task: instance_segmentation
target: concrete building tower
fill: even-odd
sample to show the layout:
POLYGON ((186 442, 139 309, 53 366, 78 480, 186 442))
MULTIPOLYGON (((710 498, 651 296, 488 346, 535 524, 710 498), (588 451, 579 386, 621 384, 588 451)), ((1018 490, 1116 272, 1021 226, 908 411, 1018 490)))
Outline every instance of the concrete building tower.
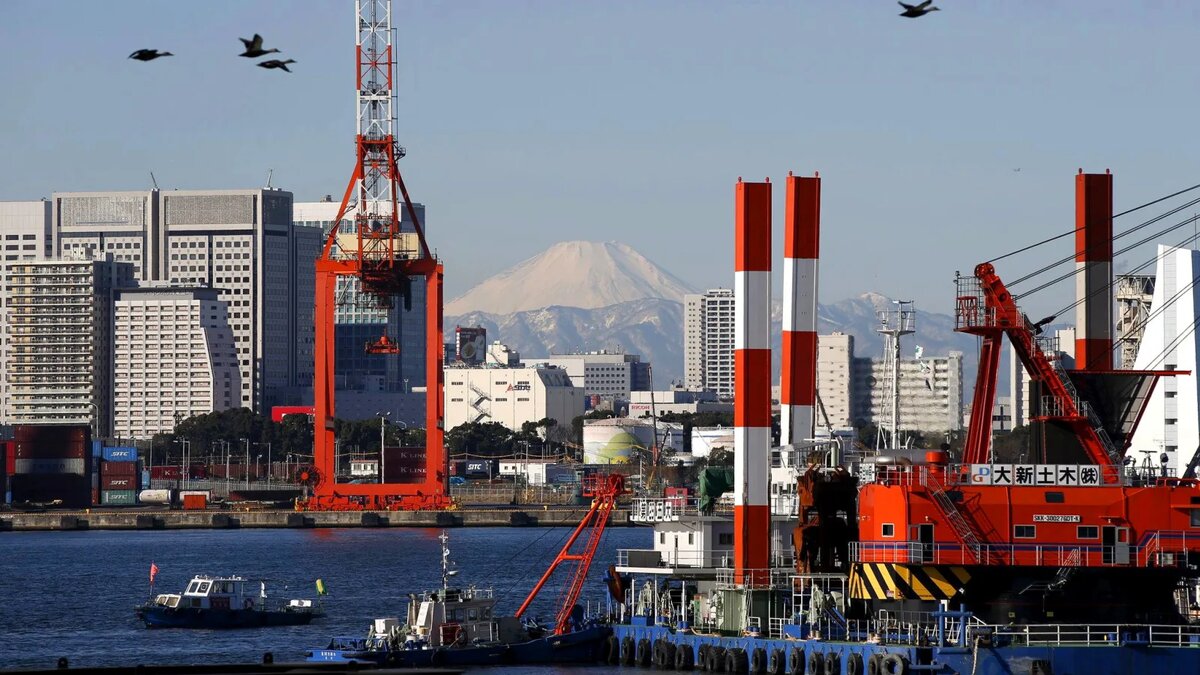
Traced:
POLYGON ((685 354, 685 385, 687 389, 713 391, 723 398, 732 398, 734 394, 734 292, 728 289, 711 289, 703 294, 689 294, 685 296, 684 350, 685 354))
POLYGON ((8 338, 5 358, 8 389, 0 415, 10 424, 89 424, 95 436, 107 436, 111 433, 112 341, 112 306, 114 289, 133 285, 133 265, 114 261, 109 253, 101 260, 80 259, 23 261, 8 266, 8 338))
POLYGON ((226 303, 218 299, 218 291, 207 288, 144 287, 115 291, 114 325, 113 434, 121 439, 151 439, 155 434, 171 432, 179 421, 194 416, 238 407, 242 401, 236 344, 228 322, 226 303))
POLYGON ((1200 251, 1159 245, 1151 315, 1142 335, 1135 365, 1135 370, 1188 370, 1190 374, 1162 378, 1152 392, 1127 454, 1141 460, 1141 452, 1150 455, 1156 467, 1160 453, 1168 454, 1167 466, 1177 475, 1181 475, 1200 445, 1200 433, 1196 412, 1200 403, 1200 380, 1197 376, 1197 367, 1200 362, 1200 343, 1197 339, 1195 327, 1200 318, 1200 296, 1194 283, 1200 271, 1200 251))

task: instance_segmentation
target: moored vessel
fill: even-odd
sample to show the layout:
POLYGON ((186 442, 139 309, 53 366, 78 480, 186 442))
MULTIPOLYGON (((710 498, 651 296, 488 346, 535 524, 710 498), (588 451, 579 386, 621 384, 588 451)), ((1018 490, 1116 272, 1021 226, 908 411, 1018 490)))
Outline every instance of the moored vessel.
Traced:
MULTIPOLYGON (((308 599, 291 599, 286 601, 272 602, 267 595, 265 582, 254 582, 239 576, 217 577, 196 575, 180 594, 159 594, 135 610, 138 617, 149 628, 193 628, 214 629, 296 625, 307 624, 324 614, 322 604, 308 599)), ((323 595, 323 587, 318 580, 318 592, 323 595)))

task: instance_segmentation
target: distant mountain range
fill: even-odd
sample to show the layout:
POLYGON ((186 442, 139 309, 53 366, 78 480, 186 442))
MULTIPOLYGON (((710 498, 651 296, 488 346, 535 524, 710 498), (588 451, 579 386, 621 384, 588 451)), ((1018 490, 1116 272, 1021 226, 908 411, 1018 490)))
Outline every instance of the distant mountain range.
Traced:
MULTIPOLYGON (((532 258, 485 281, 447 305, 445 323, 447 340, 452 340, 455 325, 479 325, 487 328, 489 341, 500 340, 529 357, 603 349, 639 354, 654 365, 655 387, 664 387, 683 378, 683 295, 695 290, 623 243, 563 242, 532 258)), ((868 293, 818 308, 820 333, 839 331, 855 336, 855 356, 880 358, 885 343, 877 332, 876 310, 891 305, 892 299, 877 293, 868 293)), ((918 344, 927 356, 945 356, 950 350, 964 351, 964 397, 969 400, 975 377, 978 357, 975 338, 955 332, 953 316, 917 310, 916 335, 904 339, 903 357, 911 358, 918 344)), ((778 377, 782 310, 777 300, 772 310, 774 369, 778 377)))
POLYGON ((626 244, 615 242, 568 241, 558 243, 541 253, 487 279, 445 306, 445 315, 460 315, 479 311, 502 315, 557 306, 590 309, 603 308, 630 301, 651 298, 682 302, 684 295, 693 291, 685 282, 649 260, 626 244))

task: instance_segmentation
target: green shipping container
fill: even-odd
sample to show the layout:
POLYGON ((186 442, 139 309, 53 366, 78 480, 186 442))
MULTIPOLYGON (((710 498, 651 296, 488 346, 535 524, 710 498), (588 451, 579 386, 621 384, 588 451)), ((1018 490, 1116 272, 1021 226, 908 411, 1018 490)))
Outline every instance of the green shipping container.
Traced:
POLYGON ((101 505, 132 505, 136 504, 136 491, 130 490, 107 490, 101 492, 101 505))

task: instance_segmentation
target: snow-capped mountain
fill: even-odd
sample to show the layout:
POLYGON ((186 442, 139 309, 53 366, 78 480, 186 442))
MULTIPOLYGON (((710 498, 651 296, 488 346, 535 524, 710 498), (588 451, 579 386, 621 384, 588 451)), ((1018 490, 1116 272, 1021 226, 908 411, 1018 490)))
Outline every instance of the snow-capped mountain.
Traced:
POLYGON ((487 279, 464 294, 446 303, 445 314, 449 316, 478 312, 502 315, 556 306, 590 309, 603 308, 634 300, 653 298, 682 302, 684 294, 694 292, 686 283, 646 258, 628 245, 617 242, 568 241, 556 244, 545 251, 487 279))

